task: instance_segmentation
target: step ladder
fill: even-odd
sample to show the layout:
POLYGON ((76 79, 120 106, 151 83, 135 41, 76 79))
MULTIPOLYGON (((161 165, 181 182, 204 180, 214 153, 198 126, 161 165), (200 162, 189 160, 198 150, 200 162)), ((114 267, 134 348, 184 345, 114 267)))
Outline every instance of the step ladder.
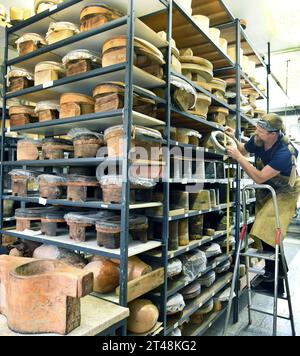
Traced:
POLYGON ((291 324, 292 335, 296 336, 294 320, 291 299, 288 277, 287 272, 287 267, 285 261, 283 244, 281 240, 281 229, 278 206, 276 192, 270 185, 248 185, 242 190, 243 208, 243 217, 244 223, 240 235, 240 239, 238 248, 236 258, 230 296, 225 324, 224 335, 227 335, 228 327, 230 318, 236 283, 240 266, 240 257, 242 256, 246 257, 246 269, 247 287, 248 291, 247 295, 248 299, 248 311, 249 325, 252 325, 252 312, 256 312, 271 316, 273 316, 273 336, 277 336, 277 326, 278 318, 289 320, 291 324), (271 191, 274 207, 276 222, 275 253, 263 252, 259 253, 249 248, 248 242, 247 229, 246 198, 246 190, 253 189, 257 190, 266 189, 271 191), (260 274, 265 274, 250 268, 250 258, 252 257, 275 262, 274 302, 273 314, 253 307, 252 304, 251 286, 249 273, 254 272, 260 274), (280 258, 283 267, 285 287, 287 297, 279 297, 278 294, 279 266, 279 260, 280 258), (289 317, 278 315, 278 299, 282 299, 288 301, 289 313, 289 317), (245 253, 241 253, 244 240, 245 242, 245 253))

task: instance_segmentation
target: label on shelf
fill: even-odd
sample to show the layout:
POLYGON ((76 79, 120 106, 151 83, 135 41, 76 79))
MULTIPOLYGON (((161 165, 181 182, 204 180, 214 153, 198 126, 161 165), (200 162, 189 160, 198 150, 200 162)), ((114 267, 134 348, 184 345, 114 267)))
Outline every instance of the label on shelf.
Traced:
POLYGON ((47 199, 41 198, 39 198, 39 204, 41 205, 45 205, 43 206, 47 205, 47 199))
POLYGON ((185 218, 188 218, 189 216, 188 212, 186 215, 185 213, 185 218))
POLYGON ((57 5, 53 5, 53 6, 49 8, 49 12, 52 12, 56 10, 58 6, 57 5))
POLYGON ((53 81, 50 81, 45 83, 44 82, 43 87, 45 89, 53 86, 53 81))
POLYGON ((106 205, 102 204, 101 207, 107 209, 108 209, 108 205, 106 205))

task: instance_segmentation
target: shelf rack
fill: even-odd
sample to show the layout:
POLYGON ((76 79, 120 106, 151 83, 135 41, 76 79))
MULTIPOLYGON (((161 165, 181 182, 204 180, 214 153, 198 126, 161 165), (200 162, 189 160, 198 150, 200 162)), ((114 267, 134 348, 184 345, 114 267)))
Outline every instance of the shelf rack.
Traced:
MULTIPOLYGON (((102 131, 109 127, 123 124, 126 138, 126 154, 119 162, 123 167, 123 184, 121 204, 104 204, 98 201, 78 202, 71 202, 64 200, 50 200, 42 201, 36 195, 21 198, 5 195, 3 173, 5 168, 20 166, 24 168, 37 167, 96 166, 104 161, 103 158, 85 159, 72 159, 45 161, 21 161, 15 162, 13 158, 5 159, 3 144, 1 151, 1 243, 3 234, 18 238, 55 245, 71 250, 113 258, 120 260, 120 296, 118 301, 119 305, 127 308, 128 258, 157 247, 164 248, 163 240, 152 240, 144 244, 137 242, 129 243, 128 220, 130 210, 161 206, 161 203, 139 204, 131 205, 129 197, 128 169, 131 164, 136 164, 128 159, 131 146, 130 133, 133 124, 149 127, 165 125, 165 122, 132 111, 133 101, 133 93, 142 94, 163 106, 167 104, 166 100, 145 92, 142 88, 149 89, 163 87, 169 87, 166 82, 148 74, 133 65, 133 44, 134 36, 138 36, 148 41, 158 48, 168 48, 168 42, 161 40, 159 36, 138 18, 157 11, 168 11, 168 3, 163 0, 151 0, 144 4, 134 0, 105 0, 101 3, 118 8, 125 13, 123 17, 109 23, 98 29, 85 32, 54 44, 46 46, 30 54, 13 58, 8 58, 8 40, 11 35, 19 36, 27 32, 46 33, 50 23, 54 21, 67 21, 75 23, 79 23, 79 14, 82 7, 94 3, 89 0, 68 0, 27 20, 20 24, 6 30, 5 63, 5 76, 8 71, 8 67, 17 66, 32 70, 36 64, 46 59, 58 61, 72 49, 84 48, 100 52, 102 45, 106 40, 115 36, 127 35, 127 61, 123 64, 102 68, 71 77, 61 79, 12 93, 7 93, 6 82, 4 86, 4 108, 8 99, 20 99, 35 102, 45 99, 58 99, 61 94, 68 91, 82 93, 91 95, 92 88, 96 86, 101 81, 125 81, 125 109, 107 113, 98 113, 49 122, 38 123, 5 129, 5 112, 2 116, 2 135, 3 139, 12 132, 19 132, 23 134, 38 134, 46 137, 64 135, 73 127, 86 127, 91 130, 102 131), (3 200, 11 200, 20 202, 23 207, 30 203, 86 208, 116 210, 121 213, 121 245, 119 249, 113 250, 98 247, 94 238, 90 239, 83 243, 76 243, 69 239, 64 232, 60 233, 57 238, 41 235, 37 232, 21 233, 11 229, 5 229, 3 223, 3 200)), ((121 323, 120 329, 121 335, 126 335, 127 323, 121 323)))
MULTIPOLYGON (((215 286, 188 306, 180 320, 171 325, 166 314, 167 298, 174 292, 168 286, 166 270, 169 258, 174 258, 223 236, 226 232, 217 232, 215 236, 207 237, 200 241, 193 242, 177 251, 168 251, 169 222, 225 209, 226 203, 208 211, 194 211, 175 217, 169 217, 170 197, 170 157, 165 157, 165 179, 163 183, 164 202, 134 206, 129 203, 128 167, 132 164, 129 159, 131 126, 134 124, 148 127, 165 126, 166 131, 163 143, 168 149, 172 146, 189 147, 196 151, 202 151, 206 158, 222 159, 218 152, 172 141, 170 137, 170 129, 176 117, 177 126, 191 127, 206 133, 215 130, 224 130, 222 126, 179 110, 172 105, 170 79, 172 74, 179 75, 171 70, 171 38, 175 38, 178 48, 192 47, 194 54, 212 61, 215 69, 215 75, 234 75, 237 83, 236 107, 232 107, 204 89, 185 78, 197 91, 205 94, 212 99, 212 104, 227 108, 231 113, 236 115, 237 127, 237 139, 241 137, 241 121, 255 126, 255 122, 241 113, 240 100, 240 79, 242 78, 263 98, 269 100, 269 93, 263 94, 241 69, 240 47, 245 48, 245 54, 255 58, 257 65, 263 65, 269 72, 269 68, 253 48, 240 25, 239 20, 235 19, 222 0, 193 0, 193 12, 209 16, 212 26, 222 28, 230 41, 236 44, 236 64, 201 29, 193 19, 176 1, 152 0, 145 2, 134 0, 102 0, 106 3, 121 10, 127 15, 100 28, 82 33, 52 45, 46 46, 28 55, 8 59, 8 47, 5 52, 5 76, 9 66, 18 66, 32 70, 37 63, 46 60, 58 60, 72 49, 86 48, 98 52, 105 40, 111 37, 127 34, 127 63, 96 70, 80 75, 55 81, 14 93, 7 93, 4 98, 3 108, 7 100, 14 98, 38 101, 44 97, 56 99, 63 91, 75 91, 88 94, 99 81, 125 81, 126 85, 124 109, 108 113, 98 113, 48 122, 32 124, 5 129, 5 114, 2 115, 2 138, 11 132, 15 132, 54 136, 66 134, 72 127, 86 127, 92 130, 103 130, 111 126, 123 124, 125 130, 127 155, 122 160, 124 180, 122 198, 122 204, 105 204, 101 202, 73 203, 62 200, 47 200, 48 204, 115 210, 120 211, 122 224, 121 246, 119 250, 109 250, 97 247, 94 241, 77 244, 70 242, 64 234, 57 238, 21 233, 3 228, 3 200, 0 207, 1 225, 1 239, 3 234, 29 240, 54 244, 69 249, 120 259, 120 297, 117 302, 122 306, 127 306, 127 281, 128 257, 145 253, 160 263, 165 269, 164 284, 159 288, 160 320, 160 333, 165 336, 188 319, 190 315, 213 297, 230 283, 232 276, 229 274, 217 281, 215 286), (162 224, 162 236, 157 240, 142 245, 138 243, 128 246, 128 218, 130 210, 152 207, 163 205, 163 216, 152 220, 162 224), (150 76, 133 65, 133 36, 143 37, 157 47, 166 49, 166 60, 164 81, 150 76), (133 93, 141 91, 136 86, 147 88, 164 88, 165 97, 149 96, 166 110, 163 118, 155 119, 132 111, 133 93), (168 41, 162 41, 156 32, 166 29, 168 41), (159 253, 154 252, 159 247, 159 253)), ((93 0, 68 0, 11 28, 6 30, 6 44, 10 35, 15 34, 20 35, 26 32, 46 33, 51 21, 62 21, 78 22, 78 15, 82 7, 93 2, 93 0)), ((39 198, 35 196, 21 198, 9 196, 4 192, 3 179, 4 168, 17 166, 32 167, 95 166, 103 162, 103 158, 42 161, 15 161, 5 159, 3 145, 1 151, 1 195, 3 199, 19 201, 23 205, 27 203, 39 203, 39 198)), ((201 335, 223 314, 225 310, 208 318, 203 326, 192 331, 193 335, 201 335)), ((237 207, 236 225, 240 227, 240 195, 236 194, 235 201, 229 207, 237 207)), ((241 170, 237 165, 236 190, 239 193, 241 185, 241 170)), ((206 180, 202 183, 226 183, 226 182, 206 180)), ((121 334, 126 335, 126 325, 122 325, 121 334)), ((207 267, 209 271, 217 266, 213 263, 207 267)), ((239 231, 235 229, 237 240, 239 231)), ((182 184, 195 183, 182 181, 182 184)))
MULTIPOLYGON (((265 99, 267 104, 267 111, 269 111, 269 91, 268 76, 270 69, 270 49, 268 53, 268 66, 251 44, 245 32, 241 27, 239 19, 235 19, 222 0, 209 1, 205 0, 192 1, 193 13, 204 15, 210 18, 211 26, 222 29, 222 37, 227 38, 230 44, 236 44, 236 64, 208 37, 194 20, 177 1, 173 0, 172 34, 167 39, 174 39, 179 49, 186 48, 191 48, 195 55, 209 60, 214 65, 214 76, 226 78, 233 75, 236 80, 236 106, 231 106, 223 102, 207 91, 171 69, 171 73, 184 79, 198 91, 212 98, 212 104, 227 108, 231 114, 236 115, 237 128, 236 136, 240 141, 241 135, 242 123, 255 127, 257 122, 241 112, 241 79, 245 80, 247 87, 254 89, 261 99, 265 99), (267 94, 263 93, 241 68, 240 48, 244 48, 244 54, 255 60, 257 66, 262 66, 266 69, 267 87, 267 94)), ((172 126, 182 126, 195 129, 206 133, 213 130, 223 130, 222 127, 187 113, 183 113, 171 106, 170 113, 172 126)), ((241 226, 240 213, 241 200, 240 195, 241 183, 246 184, 246 180, 241 180, 241 167, 236 165, 237 171, 235 191, 236 190, 234 206, 236 207, 236 225, 241 226)), ((154 17, 144 17, 142 20, 156 31, 162 31, 166 15, 160 12, 154 17)), ((189 246, 182 247, 177 251, 168 253, 166 257, 166 264, 169 257, 175 257, 198 247, 203 243, 212 241, 217 237, 211 237, 200 242, 191 242, 189 246)), ((171 221, 208 213, 214 210, 208 211, 189 212, 183 215, 172 217, 163 217, 171 221)), ((208 327, 224 313, 224 311, 208 319, 208 327)), ((238 316, 238 299, 235 302, 234 321, 237 322, 238 316)), ((204 155, 211 157, 219 157, 218 153, 204 151, 204 155)), ((170 140, 171 146, 190 147, 170 140)), ((235 230, 236 242, 239 238, 239 229, 235 230)), ((200 328, 194 335, 203 333, 200 328)), ((170 332, 167 327, 166 335, 170 332)), ((249 200, 249 204, 256 200, 249 200)), ((162 220, 155 217, 156 221, 162 220)), ((250 224, 255 220, 251 219, 250 224)))

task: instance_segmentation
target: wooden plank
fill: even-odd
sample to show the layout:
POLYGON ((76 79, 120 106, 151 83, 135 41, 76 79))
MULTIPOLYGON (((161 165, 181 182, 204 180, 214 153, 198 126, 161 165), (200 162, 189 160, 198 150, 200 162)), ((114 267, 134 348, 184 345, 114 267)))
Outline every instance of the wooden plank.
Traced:
POLYGON ((220 24, 232 21, 231 16, 230 16, 222 5, 219 0, 194 0, 192 4, 193 12, 193 14, 199 14, 204 15, 210 18, 210 27, 220 24))
MULTIPOLYGON (((127 296, 128 302, 129 302, 149 292, 163 284, 164 280, 164 268, 160 268, 141 277, 128 283, 128 292, 127 296)), ((120 290, 119 286, 116 290, 116 295, 119 296, 120 294, 120 290)))
MULTIPOLYGON (((54 243, 55 245, 74 250, 74 245, 76 248, 76 250, 81 251, 82 248, 91 250, 94 254, 109 253, 113 255, 117 258, 121 255, 120 249, 107 249, 103 247, 98 246, 94 233, 87 233, 87 241, 83 242, 75 242, 69 238, 69 234, 65 232, 65 229, 58 231, 58 236, 54 237, 43 235, 39 232, 31 234, 29 232, 25 233, 14 230, 7 230, 6 233, 7 235, 20 238, 24 238, 28 237, 27 239, 49 244, 54 243), (34 237, 33 240, 29 237, 34 237)), ((139 241, 132 241, 129 245, 128 257, 131 257, 161 246, 161 242, 152 240, 151 240, 146 243, 142 243, 139 241)))
MULTIPOLYGON (((129 316, 129 309, 121 307, 103 300, 91 296, 87 296, 81 300, 81 325, 70 333, 69 332, 68 336, 94 336, 106 330, 112 326, 125 319, 129 316)), ((2 315, 0 315, 0 336, 23 336, 19 334, 12 331, 8 328, 6 318, 2 315)), ((55 334, 42 334, 45 336, 60 336, 55 334)))

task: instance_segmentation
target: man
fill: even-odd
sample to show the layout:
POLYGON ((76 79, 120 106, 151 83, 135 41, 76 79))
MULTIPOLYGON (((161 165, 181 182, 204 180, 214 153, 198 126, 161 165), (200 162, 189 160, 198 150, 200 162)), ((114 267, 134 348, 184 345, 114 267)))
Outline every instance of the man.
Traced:
MULTIPOLYGON (((276 190, 283 238, 285 235, 288 227, 295 213, 296 207, 300 192, 300 181, 297 175, 296 166, 297 150, 293 147, 285 133, 285 129, 282 118, 274 114, 268 114, 259 121, 256 130, 255 135, 245 144, 238 142, 235 138, 235 133, 233 129, 229 128, 225 129, 226 134, 235 140, 238 145, 238 149, 228 146, 227 149, 228 154, 239 163, 251 179, 258 184, 268 184, 276 190), (255 154, 255 167, 248 161, 246 157, 248 153, 255 154)), ((276 222, 272 198, 269 191, 257 190, 257 196, 256 215, 254 224, 250 234, 255 240, 259 239, 261 242, 260 247, 267 251, 275 251, 276 222)), ((274 292, 274 273, 275 269, 274 262, 270 261, 266 261, 266 273, 264 278, 258 289, 270 292, 274 292)), ((279 293, 284 294, 284 284, 281 277, 279 283, 279 293)), ((282 265, 280 262, 280 275, 282 278, 283 273, 282 265)))

